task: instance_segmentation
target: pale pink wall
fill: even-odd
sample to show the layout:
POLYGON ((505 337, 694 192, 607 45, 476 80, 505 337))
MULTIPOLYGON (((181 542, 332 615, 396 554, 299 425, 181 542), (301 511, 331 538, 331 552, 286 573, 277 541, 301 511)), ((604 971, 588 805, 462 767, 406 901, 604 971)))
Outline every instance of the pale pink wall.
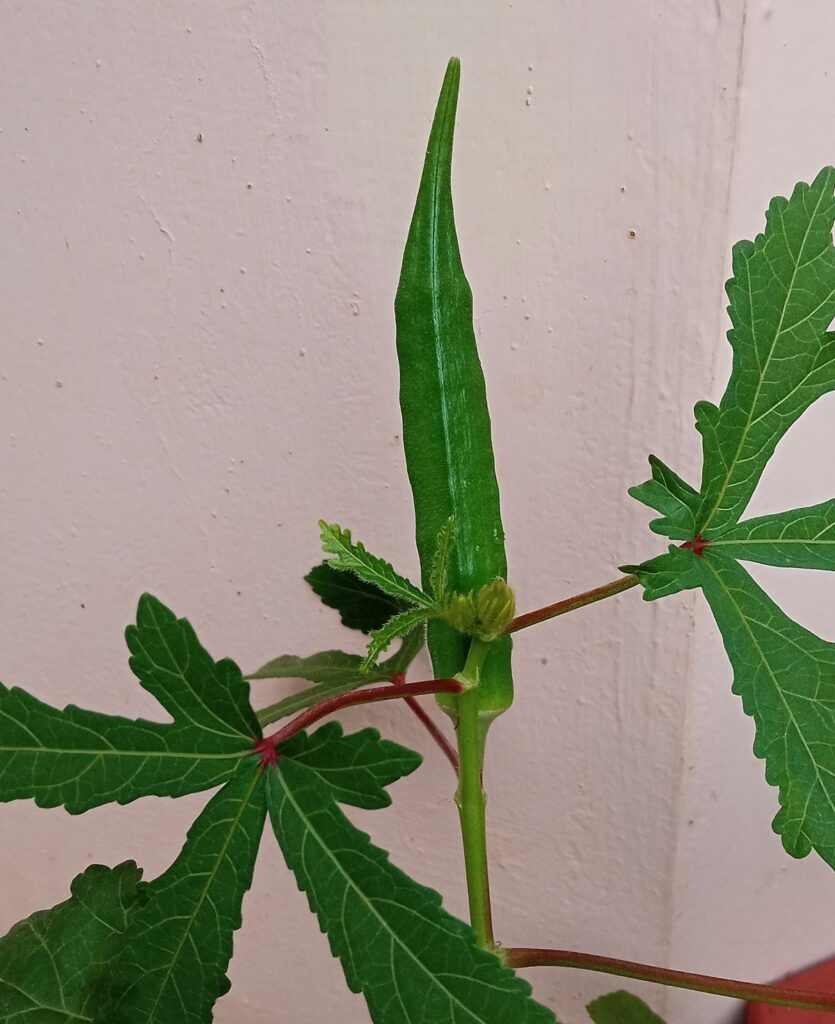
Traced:
MULTIPOLYGON (((730 240, 758 230, 766 200, 828 160, 835 82, 821 76, 835 13, 825 4, 776 4, 769 36, 762 2, 749 4, 740 126, 737 122, 744 0, 394 2, 82 4, 7 3, 0 49, 1 246, 0 527, 4 541, 0 618, 0 677, 50 699, 136 715, 154 711, 128 671, 121 634, 145 588, 188 616, 211 651, 253 668, 272 655, 351 643, 300 580, 318 557, 316 519, 339 518, 375 549, 414 571, 411 511, 400 446, 391 306, 431 112, 446 58, 457 52, 464 66, 455 179, 458 220, 489 386, 513 580, 525 608, 613 579, 615 566, 658 549, 625 488, 643 478, 649 449, 689 472, 698 463, 691 411, 696 398, 719 395, 725 363, 722 285, 730 240), (796 99, 784 103, 769 72, 771 46, 796 99), (789 51, 777 47, 789 9, 798 22, 789 51), (796 160, 781 153, 781 138, 804 148, 796 160)), ((494 730, 488 779, 497 927, 505 943, 554 944, 686 966, 761 973, 828 950, 827 873, 817 864, 788 862, 768 828, 777 799, 765 786, 715 633, 691 596, 648 608, 635 592, 518 638, 518 705, 494 730), (777 915, 804 914, 795 952, 783 948, 762 913, 761 891, 777 915), (745 941, 729 935, 724 885, 738 896, 732 920, 745 941)), ((220 1023, 367 1019, 361 1000, 351 995, 268 836, 231 972, 235 986, 217 1009, 220 1023)), ((16 803, 2 811, 0 927, 64 897, 71 877, 88 863, 136 857, 152 875, 174 858, 200 797, 99 809, 81 819, 16 803)), ((426 769, 397 787, 392 810, 355 816, 406 870, 443 890, 452 911, 465 913, 450 772, 400 707, 347 715, 427 752, 426 769)), ((567 1024, 583 1022, 582 1001, 616 985, 602 976, 538 971, 533 982, 567 1024)), ((673 1004, 679 1024, 720 1021, 724 1007, 706 996, 673 1004)), ((796 504, 800 467, 772 487, 796 504)), ((668 994, 635 986, 664 1011, 668 994)), ((815 611, 797 587, 797 614, 815 611)))

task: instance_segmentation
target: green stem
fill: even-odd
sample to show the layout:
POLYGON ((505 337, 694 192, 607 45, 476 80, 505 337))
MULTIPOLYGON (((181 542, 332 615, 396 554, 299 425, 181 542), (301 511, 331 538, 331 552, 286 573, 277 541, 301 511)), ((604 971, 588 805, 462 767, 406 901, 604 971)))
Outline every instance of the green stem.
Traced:
POLYGON ((565 950, 528 948, 507 948, 501 951, 501 956, 506 965, 514 969, 541 966, 566 967, 605 973, 667 986, 686 989, 759 1003, 821 1011, 835 1011, 835 994, 805 991, 777 985, 767 985, 697 974, 591 954, 565 950))
POLYGON ((537 610, 517 616, 510 623, 506 629, 505 633, 512 633, 535 624, 551 619, 585 606, 618 594, 635 586, 639 583, 638 577, 633 575, 626 575, 610 583, 563 600, 537 610))
POLYGON ((469 905, 470 919, 480 946, 489 950, 494 949, 494 943, 486 845, 485 796, 482 780, 482 773, 487 723, 479 713, 478 690, 481 669, 490 645, 473 638, 465 666, 459 677, 468 688, 457 700, 457 734, 459 758, 459 784, 456 797, 460 817, 469 905))

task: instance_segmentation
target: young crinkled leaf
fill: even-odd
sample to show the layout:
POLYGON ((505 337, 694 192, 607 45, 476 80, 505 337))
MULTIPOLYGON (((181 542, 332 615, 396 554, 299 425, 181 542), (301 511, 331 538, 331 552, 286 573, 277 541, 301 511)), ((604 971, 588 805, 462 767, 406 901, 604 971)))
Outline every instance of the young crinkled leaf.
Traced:
POLYGON ((266 813, 263 773, 254 757, 211 800, 192 826, 182 851, 172 866, 145 888, 142 905, 131 913, 122 950, 112 965, 113 980, 95 1023, 103 1024, 209 1024, 215 1001, 230 988, 226 972, 232 952, 233 934, 241 925, 241 903, 251 882, 266 813))
POLYGON ((754 754, 766 761, 766 781, 778 787, 781 809, 772 824, 790 855, 803 858, 813 847, 830 866, 835 867, 835 646, 799 626, 779 609, 736 561, 708 549, 702 558, 693 559, 702 578, 702 587, 721 633, 734 673, 733 691, 741 697, 746 713, 753 717, 756 728, 754 754))
POLYGON ((393 597, 375 585, 367 582, 352 571, 335 568, 331 562, 325 561, 311 570, 304 578, 324 604, 338 611, 342 622, 346 627, 368 633, 383 626, 392 616, 409 607, 409 603, 399 598, 393 597))
POLYGON ((232 661, 214 662, 200 644, 187 620, 179 620, 155 598, 144 594, 138 605, 137 624, 126 631, 131 667, 145 689, 152 693, 174 720, 167 724, 101 714, 71 706, 59 711, 20 689, 0 686, 0 801, 33 798, 42 807, 62 805, 73 814, 113 801, 125 803, 146 795, 178 796, 219 785, 230 777, 261 735, 259 723, 248 701, 249 687, 232 661))
POLYGON ((399 614, 388 621, 382 628, 371 633, 367 653, 363 663, 363 671, 369 671, 376 662, 379 656, 388 648, 395 638, 404 636, 413 632, 420 627, 433 615, 432 611, 424 608, 413 608, 399 614))
POLYGON ((587 1010, 594 1024, 664 1024, 663 1020, 659 1017, 638 997, 624 990, 620 990, 606 995, 595 1000, 587 1005, 587 1010))
POLYGON ((410 605, 432 607, 434 600, 404 577, 398 574, 390 563, 370 553, 361 542, 353 542, 350 531, 336 524, 329 524, 323 520, 319 522, 322 546, 325 552, 334 556, 330 563, 336 568, 353 572, 361 579, 377 587, 385 593, 410 605))
MULTIPOLYGON (((433 122, 417 199, 407 239, 395 305, 404 447, 415 507, 416 537, 424 588, 429 590, 438 537, 450 517, 455 517, 455 545, 449 561, 449 588, 464 595, 499 577, 508 577, 485 385, 474 334, 472 293, 463 270, 454 221, 451 186, 452 151, 461 64, 455 58, 449 62, 433 122)), ((509 637, 495 644, 480 674, 479 709, 489 715, 504 711, 512 702, 511 645, 509 637)), ((428 637, 435 676, 447 679, 462 670, 469 645, 467 639, 445 622, 430 622, 428 637)), ((439 702, 449 708, 456 699, 441 695, 439 702)))
POLYGON ((111 969, 111 963, 123 943, 129 914, 139 895, 141 872, 133 862, 126 862, 112 869, 94 864, 73 881, 69 899, 48 910, 40 911, 14 926, 0 941, 0 1020, 5 1024, 62 1024, 93 1019, 99 988, 111 969))
POLYGON ((338 807, 337 801, 360 807, 378 807, 389 800, 382 787, 412 770, 420 759, 395 746, 368 735, 369 731, 323 742, 320 731, 310 737, 300 734, 282 749, 276 766, 266 770, 270 817, 282 851, 329 939, 333 954, 341 959, 349 987, 366 997, 372 1022, 383 1024, 555 1024, 552 1012, 531 1000, 529 987, 494 956, 478 948, 471 928, 443 911, 439 894, 417 884, 390 863, 388 855, 351 824, 338 807))

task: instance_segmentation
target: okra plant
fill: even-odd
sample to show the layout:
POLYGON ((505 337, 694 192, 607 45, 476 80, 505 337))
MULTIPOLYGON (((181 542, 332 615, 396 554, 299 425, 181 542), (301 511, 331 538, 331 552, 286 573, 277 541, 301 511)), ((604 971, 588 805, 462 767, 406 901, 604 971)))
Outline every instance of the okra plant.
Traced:
MULTIPOLYGON (((672 543, 657 558, 622 569, 617 581, 535 611, 518 615, 508 577, 486 395, 472 324, 472 295, 461 265, 451 198, 451 159, 460 70, 450 61, 434 118, 395 303, 404 448, 413 496, 421 581, 411 582, 337 524, 319 523, 325 559, 306 576, 313 591, 351 627, 369 635, 366 657, 335 651, 277 658, 246 677, 232 660, 213 660, 190 625, 146 594, 126 635, 133 673, 166 713, 168 721, 131 720, 75 707, 53 708, 25 690, 0 686, 0 800, 27 799, 78 814, 103 804, 216 789, 170 868, 148 881, 134 862, 88 868, 72 882, 69 899, 16 925, 0 942, 0 1019, 11 1024, 181 1024, 211 1022, 216 1001, 229 988, 226 972, 265 824, 306 895, 351 990, 362 994, 375 1024, 547 1024, 557 1019, 515 972, 534 965, 573 967, 786 1006, 835 1010, 835 997, 709 977, 577 952, 498 945, 491 921, 482 767, 489 730, 513 700, 511 634, 639 585, 648 601, 694 587, 707 598, 733 667, 733 687, 756 726, 755 752, 780 799, 774 828, 792 857, 815 852, 835 868, 835 647, 792 621, 751 578, 741 562, 835 570, 835 502, 745 520, 744 512, 779 438, 816 398, 835 389, 835 335, 826 331, 835 316, 835 170, 829 168, 769 205, 763 234, 735 246, 729 292, 733 369, 721 402, 695 407, 704 460, 698 488, 651 456, 652 477, 630 493, 659 514, 650 528, 672 543), (391 783, 419 768, 422 758, 368 727, 347 734, 332 716, 350 705, 401 700, 419 716, 455 769, 470 917, 468 924, 444 911, 440 896, 400 871, 342 809, 386 807, 391 783), (259 710, 250 702, 262 679, 306 680, 310 687, 259 710), (411 663, 427 643, 435 678, 408 682, 411 663), (430 716, 417 698, 434 695, 449 719, 430 716)), ((635 996, 620 990, 589 1004, 596 1024, 658 1024, 659 1018, 635 996)))

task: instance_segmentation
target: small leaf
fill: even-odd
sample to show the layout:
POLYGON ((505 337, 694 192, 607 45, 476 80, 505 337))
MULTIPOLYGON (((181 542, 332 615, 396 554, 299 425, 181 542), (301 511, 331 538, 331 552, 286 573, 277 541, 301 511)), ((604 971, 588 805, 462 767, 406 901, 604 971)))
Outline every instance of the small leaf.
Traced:
POLYGON ((321 532, 321 543, 324 551, 335 556, 331 563, 338 569, 348 570, 392 596, 412 605, 431 607, 434 602, 429 596, 416 587, 407 579, 396 572, 391 564, 367 551, 361 542, 353 542, 350 531, 336 524, 329 524, 322 519, 319 524, 321 532))
POLYGON ((702 498, 696 518, 696 530, 709 540, 739 520, 777 443, 796 419, 819 397, 835 388, 835 336, 825 333, 835 315, 835 248, 831 239, 835 217, 835 168, 824 168, 811 185, 798 183, 790 199, 773 198, 766 216, 766 230, 752 242, 740 242, 733 248, 733 278, 728 282, 729 312, 733 326, 728 336, 734 351, 733 370, 719 408, 703 401, 696 406, 697 426, 703 438, 702 498))
POLYGON ((729 557, 772 565, 827 570, 835 570, 835 501, 831 500, 814 506, 756 518, 738 524, 711 542, 711 548, 729 557))
POLYGON ((48 910, 38 912, 16 925, 0 941, 0 1020, 5 1024, 63 1024, 67 1022, 92 1020, 98 987, 111 968, 111 962, 122 945, 130 911, 139 895, 141 872, 133 862, 126 862, 112 869, 95 864, 73 880, 69 899, 48 910))
POLYGON ((454 517, 450 516, 440 530, 438 536, 430 574, 430 589, 437 602, 447 594, 448 587, 449 567, 455 540, 454 535, 454 517))
POLYGON ((595 1000, 586 1006, 589 1014, 595 1024, 664 1024, 663 1020, 659 1017, 638 997, 624 990, 620 990, 606 995, 595 1000))
MULTIPOLYGON (((262 726, 301 711, 331 697, 343 694, 373 683, 392 681, 394 677, 406 671, 424 645, 423 629, 413 629, 404 637, 399 649, 385 661, 370 668, 368 672, 362 672, 363 657, 339 651, 327 651, 305 658, 290 656, 275 659, 262 669, 265 678, 304 678, 321 680, 310 688, 289 696, 257 712, 262 726)), ((259 678, 258 674, 248 678, 259 678)))
POLYGON ((685 540, 693 537, 695 533, 695 515, 700 499, 699 493, 656 457, 650 454, 649 461, 652 471, 651 480, 629 489, 630 496, 662 514, 662 518, 654 520, 650 523, 650 529, 670 538, 685 540))
POLYGON ((622 572, 636 575, 644 589, 643 597, 647 602, 685 590, 700 587, 702 579, 695 564, 696 560, 693 551, 672 544, 666 553, 646 561, 638 565, 626 565, 618 567, 622 572))
POLYGON ((703 589, 719 628, 734 671, 733 691, 741 696, 745 712, 754 718, 756 729, 754 754, 766 760, 766 780, 779 788, 781 809, 772 825, 793 857, 805 857, 813 847, 831 867, 835 867, 835 644, 824 641, 791 620, 769 598, 738 563, 707 548, 703 558, 694 559, 702 578, 703 589))
MULTIPOLYGON (((434 117, 416 203, 409 230, 395 304, 404 448, 415 507, 416 537, 424 589, 431 589, 431 573, 439 532, 453 515, 456 541, 449 563, 449 590, 468 594, 497 577, 507 579, 507 565, 485 385, 474 332, 472 293, 463 269, 455 227, 451 186, 452 151, 460 76, 460 63, 455 58, 449 62, 434 117)), ((506 637, 492 649, 482 670, 478 706, 489 716, 503 711, 512 703, 511 642, 506 637)), ((433 621, 428 628, 429 645, 435 676, 447 679, 463 669, 469 642, 444 621, 433 621)), ((457 698, 441 695, 438 702, 449 708, 457 698)))
POLYGON ((326 561, 312 569, 305 579, 323 603, 339 612, 342 623, 347 627, 366 633, 383 626, 392 616, 407 607, 407 603, 386 593, 378 587, 366 582, 351 571, 334 568, 331 562, 326 561))
MULTIPOLYGON (((317 764, 304 763, 304 753, 296 759, 285 746, 275 767, 266 770, 269 810, 273 827, 286 860, 329 939, 333 955, 340 957, 350 989, 365 995, 372 1020, 377 1024, 556 1024, 552 1012, 530 999, 530 986, 501 965, 496 957, 478 948, 471 928, 443 911, 439 894, 417 884, 390 863, 388 855, 355 828, 337 806, 337 799, 361 807, 380 806, 376 788, 344 791, 346 766, 352 774, 356 756, 349 750, 357 741, 357 735, 342 738, 339 745, 325 742, 317 748, 317 764)), ((373 765, 377 783, 386 784, 416 762, 384 748, 381 740, 377 757, 365 757, 373 765)), ((365 739, 361 748, 369 752, 375 741, 365 739)), ((317 741, 318 733, 309 741, 293 738, 301 744, 317 741)))
POLYGON ((240 927, 242 898, 250 886, 266 813, 263 775, 254 757, 213 797, 190 829, 184 848, 170 868, 148 885, 142 907, 132 913, 123 949, 113 966, 114 982, 106 1007, 96 1018, 96 1024, 206 1024, 212 1020, 212 1006, 230 987, 225 973, 231 957, 234 931, 240 927))
POLYGON ((155 696, 175 720, 167 724, 100 714, 70 705, 61 711, 45 704, 24 691, 0 686, 0 801, 34 798, 40 807, 64 806, 73 814, 113 801, 125 803, 146 795, 179 796, 221 784, 232 775, 261 733, 258 721, 248 702, 249 688, 236 665, 228 659, 215 663, 198 641, 189 623, 178 619, 156 599, 146 595, 140 599, 136 625, 125 632, 133 655, 130 665, 143 687, 155 696))
MULTIPOLYGON (((363 659, 360 655, 352 654, 337 650, 322 651, 307 657, 285 655, 273 659, 247 678, 251 680, 258 679, 303 679, 330 686, 356 682, 362 679, 369 681, 368 676, 363 677, 360 669, 363 659)), ((380 674, 381 679, 389 678, 380 674)))
POLYGON ((367 671, 377 662, 379 655, 385 651, 396 637, 405 635, 424 623, 432 614, 431 610, 424 608, 414 608, 396 615, 382 628, 372 632, 365 659, 363 663, 363 671, 367 671))

